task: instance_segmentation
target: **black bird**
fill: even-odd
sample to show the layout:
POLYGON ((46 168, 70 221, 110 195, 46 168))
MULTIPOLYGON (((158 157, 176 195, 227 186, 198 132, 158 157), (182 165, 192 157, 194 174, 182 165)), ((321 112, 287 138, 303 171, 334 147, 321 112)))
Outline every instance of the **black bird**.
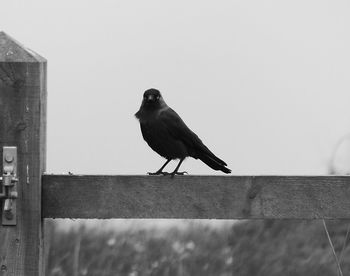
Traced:
POLYGON ((182 175, 187 172, 179 172, 178 169, 185 158, 189 156, 202 161, 214 170, 220 170, 225 173, 230 173, 231 171, 225 162, 217 157, 207 148, 196 134, 189 129, 177 113, 166 104, 160 92, 154 88, 144 91, 143 100, 140 109, 135 115, 140 123, 141 131, 144 139, 152 149, 163 157, 167 159, 164 165, 157 171, 153 173, 147 173, 150 175, 182 175), (164 167, 173 159, 180 159, 179 163, 172 173, 163 172, 164 167))

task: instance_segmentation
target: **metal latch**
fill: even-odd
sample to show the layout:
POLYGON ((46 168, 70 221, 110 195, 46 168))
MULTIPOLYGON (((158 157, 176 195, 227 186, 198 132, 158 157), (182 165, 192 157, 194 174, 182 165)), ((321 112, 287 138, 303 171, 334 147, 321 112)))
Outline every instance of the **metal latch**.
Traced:
POLYGON ((16 225, 17 221, 16 216, 16 200, 18 196, 17 187, 17 181, 18 183, 17 174, 17 147, 3 147, 3 174, 1 178, 0 176, 1 181, 0 190, 0 199, 3 199, 2 220, 2 225, 12 226, 16 225))

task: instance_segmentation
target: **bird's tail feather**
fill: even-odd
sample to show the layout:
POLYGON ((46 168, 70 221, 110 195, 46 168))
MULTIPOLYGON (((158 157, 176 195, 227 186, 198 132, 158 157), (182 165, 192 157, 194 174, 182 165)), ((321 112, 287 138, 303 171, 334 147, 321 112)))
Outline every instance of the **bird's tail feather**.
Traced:
POLYGON ((225 166, 227 166, 227 164, 225 162, 220 159, 210 152, 211 153, 201 152, 200 152, 197 157, 206 164, 210 167, 215 170, 220 170, 225 173, 231 173, 231 170, 225 166))

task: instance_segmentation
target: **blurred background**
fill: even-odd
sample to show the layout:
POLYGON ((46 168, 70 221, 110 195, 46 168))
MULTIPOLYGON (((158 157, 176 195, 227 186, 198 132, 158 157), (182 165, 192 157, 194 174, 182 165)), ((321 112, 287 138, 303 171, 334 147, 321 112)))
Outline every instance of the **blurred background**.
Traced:
MULTIPOLYGON (((350 84, 349 80, 350 70, 350 3, 346 1, 316 0, 298 1, 172 1, 66 1, 14 1, 2 2, 0 13, 0 29, 48 59, 48 146, 47 173, 102 174, 141 174, 158 169, 164 161, 143 142, 138 123, 133 115, 139 108, 144 90, 153 87, 161 91, 166 101, 220 158, 224 159, 236 175, 261 174, 350 174, 350 84)), ((48 275, 282 275, 338 275, 321 221, 216 221, 146 220, 76 221, 56 220, 47 222, 48 275)), ((342 252, 344 271, 349 268, 346 257, 350 254, 344 242, 349 222, 337 221, 329 225, 337 252, 342 252)), ((197 160, 187 159, 181 167, 192 174, 217 174, 197 160)))

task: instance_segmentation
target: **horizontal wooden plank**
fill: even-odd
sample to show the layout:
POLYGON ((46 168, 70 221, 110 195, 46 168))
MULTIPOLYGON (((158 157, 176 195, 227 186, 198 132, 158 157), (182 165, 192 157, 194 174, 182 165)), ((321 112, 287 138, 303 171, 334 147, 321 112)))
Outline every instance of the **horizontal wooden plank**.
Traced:
POLYGON ((48 218, 169 218, 202 219, 340 219, 350 219, 350 176, 177 176, 173 178, 166 176, 130 176, 126 175, 116 176, 88 175, 43 175, 43 217, 48 218))

